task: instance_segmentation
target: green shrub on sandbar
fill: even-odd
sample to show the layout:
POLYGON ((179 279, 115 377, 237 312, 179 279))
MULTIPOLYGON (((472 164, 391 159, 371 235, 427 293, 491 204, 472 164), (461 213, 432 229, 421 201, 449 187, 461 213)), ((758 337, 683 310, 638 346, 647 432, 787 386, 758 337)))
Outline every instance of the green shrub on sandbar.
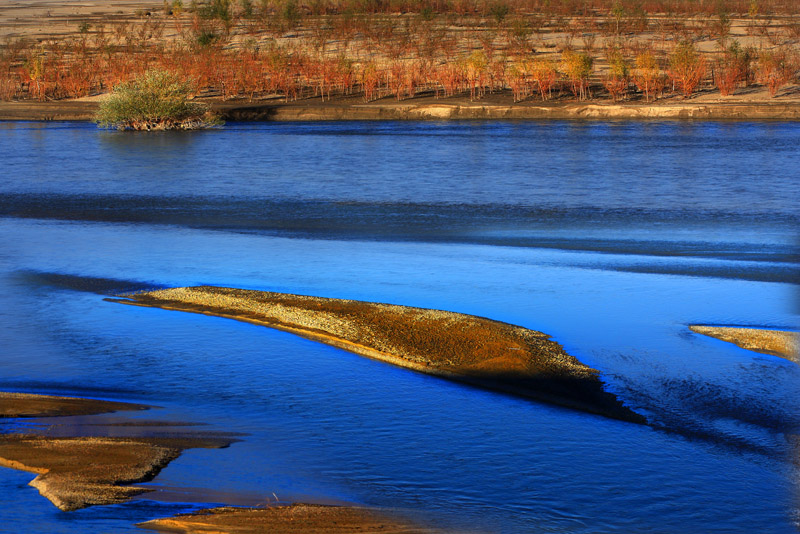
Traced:
POLYGON ((210 115, 207 106, 189 100, 192 90, 191 84, 174 73, 161 70, 149 70, 133 80, 119 85, 101 105, 94 119, 100 126, 121 129, 145 130, 196 129, 209 127, 222 123, 210 115))

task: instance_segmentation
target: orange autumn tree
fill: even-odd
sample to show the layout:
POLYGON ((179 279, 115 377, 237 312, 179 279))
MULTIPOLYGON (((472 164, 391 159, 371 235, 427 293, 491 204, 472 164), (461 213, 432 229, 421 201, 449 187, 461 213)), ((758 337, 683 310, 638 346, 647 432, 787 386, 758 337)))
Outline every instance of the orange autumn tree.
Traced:
POLYGON ((689 98, 696 90, 706 73, 706 61, 699 53, 691 41, 685 41, 677 45, 670 56, 670 67, 669 74, 672 79, 680 88, 685 98, 689 98))

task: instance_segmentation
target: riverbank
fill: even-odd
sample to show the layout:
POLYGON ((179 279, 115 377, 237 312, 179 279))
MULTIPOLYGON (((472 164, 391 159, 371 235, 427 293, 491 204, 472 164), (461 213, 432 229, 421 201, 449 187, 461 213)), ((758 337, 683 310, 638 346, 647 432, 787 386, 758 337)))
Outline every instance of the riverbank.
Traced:
MULTIPOLYGON (((423 97, 402 101, 389 98, 365 104, 361 98, 343 98, 324 102, 319 99, 310 99, 287 103, 274 99, 251 102, 247 100, 209 100, 210 108, 226 121, 315 121, 378 120, 739 120, 769 120, 800 121, 800 101, 789 100, 767 101, 721 101, 700 99, 687 101, 676 99, 666 102, 647 103, 575 102, 526 102, 514 103, 510 96, 494 95, 479 101, 471 101, 467 98, 437 99, 433 97, 423 97)), ((46 102, 24 101, 0 102, 0 120, 15 121, 91 121, 99 106, 95 98, 46 102)))
POLYGON ((581 363, 543 333, 480 317, 451 312, 377 303, 206 286, 137 293, 111 301, 120 303, 221 316, 287 331, 368 357, 427 374, 501 391, 630 422, 645 423, 645 419, 625 406, 612 394, 605 391, 598 371, 581 363))

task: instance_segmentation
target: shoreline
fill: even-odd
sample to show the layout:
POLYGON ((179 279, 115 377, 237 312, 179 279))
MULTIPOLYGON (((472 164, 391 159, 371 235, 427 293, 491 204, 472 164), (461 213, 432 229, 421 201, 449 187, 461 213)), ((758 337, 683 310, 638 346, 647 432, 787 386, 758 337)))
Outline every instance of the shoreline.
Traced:
MULTIPOLYGON (((227 121, 313 122, 320 121, 518 120, 584 120, 588 121, 625 120, 639 121, 658 120, 743 121, 800 121, 800 102, 686 101, 667 102, 654 104, 598 102, 509 102, 503 102, 504 96, 496 95, 483 101, 471 101, 467 98, 437 99, 433 97, 422 97, 401 101, 386 98, 381 101, 366 103, 357 98, 346 98, 325 102, 318 99, 290 102, 233 100, 209 102, 211 109, 227 121)), ((90 99, 64 100, 47 102, 29 101, 0 102, 0 121, 91 121, 100 103, 93 97, 90 99)))

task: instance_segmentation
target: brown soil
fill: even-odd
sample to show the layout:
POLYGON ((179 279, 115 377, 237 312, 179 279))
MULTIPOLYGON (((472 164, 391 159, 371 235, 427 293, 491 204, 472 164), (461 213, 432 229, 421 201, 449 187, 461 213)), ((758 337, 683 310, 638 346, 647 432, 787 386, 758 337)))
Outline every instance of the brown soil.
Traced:
POLYGON ((597 371, 581 363, 543 333, 485 318, 450 312, 376 303, 204 286, 191 288, 180 288, 134 294, 128 299, 110 299, 117 302, 223 316, 285 330, 359 354, 422 372, 632 422, 645 423, 644 418, 627 408, 613 395, 604 390, 597 371))
POLYGON ((141 523, 140 527, 160 531, 192 534, 229 533, 243 534, 250 533, 293 534, 306 534, 310 533, 329 534, 379 533, 384 534, 444 534, 444 531, 428 528, 384 512, 362 508, 295 504, 296 505, 266 508, 262 509, 219 508, 141 523))
MULTIPOLYGON (((0 436, 0 466, 32 472, 39 475, 29 483, 61 510, 70 511, 93 505, 124 502, 134 496, 152 490, 126 485, 151 480, 171 461, 176 458, 187 448, 217 448, 226 446, 234 440, 223 437, 147 437, 128 438, 108 437, 52 437, 40 435, 7 434, 0 436)), ((45 417, 96 414, 121 410, 139 410, 147 408, 141 405, 83 399, 7 393, 0 393, 0 412, 5 417, 45 417)), ((77 434, 85 434, 87 430, 106 434, 101 425, 85 422, 72 425, 71 429, 77 434)))
POLYGON ((757 352, 775 355, 787 359, 796 363, 800 363, 798 356, 798 347, 800 347, 800 336, 797 332, 789 331, 748 328, 725 327, 692 325, 688 328, 694 332, 712 337, 735 344, 745 349, 757 352))
POLYGON ((18 393, 0 392, 0 417, 17 418, 64 416, 99 414, 118 411, 143 410, 150 407, 142 405, 89 399, 18 393))

